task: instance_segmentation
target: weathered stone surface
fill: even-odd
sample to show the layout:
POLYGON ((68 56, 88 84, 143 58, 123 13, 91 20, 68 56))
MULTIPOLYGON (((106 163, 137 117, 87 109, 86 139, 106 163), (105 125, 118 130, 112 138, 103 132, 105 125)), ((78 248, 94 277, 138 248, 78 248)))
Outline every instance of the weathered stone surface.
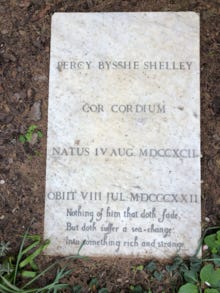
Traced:
POLYGON ((86 240, 81 254, 92 256, 107 255, 139 256, 168 258, 176 253, 183 255, 192 255, 196 250, 200 236, 200 105, 199 78, 199 16, 192 12, 168 13, 58 13, 53 16, 52 29, 48 130, 46 192, 45 215, 45 237, 52 240, 46 253, 67 255, 76 253, 82 241, 86 240))

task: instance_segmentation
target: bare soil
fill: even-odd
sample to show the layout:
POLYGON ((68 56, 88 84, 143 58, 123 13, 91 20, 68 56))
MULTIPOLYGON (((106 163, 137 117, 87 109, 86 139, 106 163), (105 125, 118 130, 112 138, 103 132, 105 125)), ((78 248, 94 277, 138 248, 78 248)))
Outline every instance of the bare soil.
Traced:
MULTIPOLYGON (((13 253, 18 250, 21 237, 33 218, 34 220, 30 233, 43 235, 44 201, 46 149, 49 66, 50 40, 50 27, 51 15, 55 12, 73 12, 152 11, 194 11, 200 13, 201 23, 201 115, 202 167, 202 227, 220 225, 220 79, 220 71, 219 67, 220 57, 220 0, 127 0, 0 0, 0 241, 10 241, 13 253), (22 144, 18 139, 20 134, 25 134, 29 126, 35 124, 43 133, 43 138, 39 140, 35 137, 30 143, 22 144)), ((179 279, 168 275, 164 270, 165 278, 161 283, 144 271, 135 271, 131 268, 136 264, 146 264, 148 260, 113 258, 111 259, 90 259, 86 261, 78 260, 73 264, 74 271, 67 281, 72 285, 81 284, 86 292, 96 292, 97 288, 89 289, 88 285, 92 278, 97 277, 99 284, 99 288, 107 288, 109 292, 130 292, 130 284, 140 284, 146 291, 149 287, 154 292, 176 292, 179 279), (171 280, 175 280, 174 285, 171 280)), ((53 258, 39 258, 41 266, 45 266, 45 261, 53 261, 53 258)), ((42 285, 48 281, 46 277, 41 281, 42 285)))

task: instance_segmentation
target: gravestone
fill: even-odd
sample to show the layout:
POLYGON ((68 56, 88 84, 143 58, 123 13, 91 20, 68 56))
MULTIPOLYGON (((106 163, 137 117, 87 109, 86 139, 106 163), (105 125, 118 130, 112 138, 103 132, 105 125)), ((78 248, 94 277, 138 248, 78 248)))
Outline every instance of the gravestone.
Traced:
POLYGON ((195 254, 200 236, 201 207, 200 202, 200 116, 199 61, 199 16, 191 12, 151 12, 149 13, 56 13, 52 19, 52 28, 49 97, 47 155, 45 218, 45 237, 52 241, 46 252, 52 255, 70 255, 76 253, 83 242, 82 254, 92 256, 137 256, 167 258, 177 254, 184 256, 195 254))

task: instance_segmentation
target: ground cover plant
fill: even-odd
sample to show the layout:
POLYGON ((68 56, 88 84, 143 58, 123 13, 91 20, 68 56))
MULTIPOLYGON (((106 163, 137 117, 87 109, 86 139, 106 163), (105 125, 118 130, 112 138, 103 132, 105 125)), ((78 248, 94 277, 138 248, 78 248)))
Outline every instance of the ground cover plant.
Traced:
MULTIPOLYGON (((108 289, 99 284, 98 276, 91 279, 88 284, 87 288, 84 288, 78 284, 72 284, 63 280, 74 271, 72 269, 68 269, 67 264, 60 266, 60 260, 56 261, 49 265, 40 272, 36 260, 38 256, 42 254, 49 244, 49 240, 41 241, 40 235, 28 235, 28 229, 22 238, 19 251, 16 256, 10 256, 9 252, 10 248, 9 243, 0 242, 0 292, 5 293, 12 293, 21 292, 25 293, 64 292, 70 292, 77 293, 88 292, 109 293, 108 289), (52 281, 42 287, 35 287, 36 281, 56 267, 57 269, 52 279, 52 281)), ((153 260, 142 265, 130 267, 134 274, 143 271, 147 272, 151 280, 155 279, 162 284, 165 280, 169 280, 172 288, 172 292, 185 293, 220 293, 220 232, 219 227, 214 227, 206 230, 205 233, 215 230, 215 232, 208 235, 204 234, 197 251, 194 256, 187 259, 176 256, 170 264, 162 266, 157 262, 153 260), (197 256, 202 246, 203 250, 203 255, 201 258, 197 256)), ((140 293, 155 293, 154 289, 150 289, 150 283, 148 289, 143 288, 141 284, 130 284, 127 292, 140 293)), ((70 261, 77 259, 84 258, 80 254, 83 242, 76 256, 72 256, 63 259, 70 261)), ((161 292, 166 293, 166 291, 161 292)))
MULTIPOLYGON (((50 242, 48 240, 42 241, 40 235, 29 235, 27 230, 22 238, 20 248, 18 254, 15 256, 7 256, 10 249, 8 243, 0 242, 0 292, 5 293, 14 293, 18 292, 23 293, 35 293, 58 292, 63 292, 64 289, 69 287, 68 283, 63 283, 61 280, 66 276, 72 272, 72 270, 68 270, 66 264, 63 268, 59 267, 59 260, 54 262, 41 271, 40 271, 36 262, 36 258, 46 249, 50 242), (56 267, 57 269, 52 281, 42 287, 36 287, 35 284, 36 281, 56 267)), ((76 256, 72 256, 64 259, 68 260, 80 258, 79 251, 76 256)))
POLYGON ((20 134, 18 138, 21 143, 29 142, 33 139, 33 135, 36 134, 36 137, 39 139, 43 137, 43 134, 41 130, 40 131, 36 125, 30 125, 27 130, 25 134, 20 134))
MULTIPOLYGON (((219 9, 219 0, 195 0, 90 0, 0 0, 0 149, 0 242, 5 241, 2 248, 9 258, 16 255, 20 245, 21 237, 33 217, 35 218, 30 231, 30 235, 43 235, 45 187, 45 171, 46 151, 49 67, 51 15, 55 12, 93 12, 176 11, 193 11, 200 14, 201 33, 201 130, 202 152, 202 227, 219 225, 220 221, 220 124, 220 100, 219 96, 220 88, 219 78, 220 74, 219 59, 220 54, 219 9), (28 130, 33 124, 38 127, 33 133, 31 141, 20 142, 19 136, 27 134, 28 130), (43 138, 37 137, 36 130, 42 130, 43 138), (6 253, 6 247, 12 248, 6 253), (9 240, 11 245, 6 245, 9 240)), ((179 292, 180 287, 187 284, 182 273, 175 269, 167 271, 166 267, 155 261, 151 274, 147 263, 142 260, 117 258, 110 260, 101 260, 90 259, 85 262, 79 259, 73 265, 73 272, 61 281, 70 284, 72 288, 66 290, 78 290, 82 293, 97 292, 102 289, 106 289, 110 292, 131 292, 135 290, 140 292, 167 293, 179 292), (163 279, 157 280, 156 276, 163 279)), ((36 258, 39 268, 45 268, 46 264, 56 262, 56 257, 52 258, 40 255, 36 258)), ((197 290, 218 290, 201 281, 199 272, 196 273, 198 281, 193 284, 197 286, 197 290)), ((53 280, 52 273, 53 269, 40 277, 38 286, 48 284, 53 280)), ((202 263, 201 267, 212 264, 215 271, 219 268, 212 260, 202 263)), ((204 258, 212 259, 211 251, 209 247, 204 253, 204 258)), ((20 283, 22 277, 19 271, 17 277, 20 283)), ((0 264, 6 259, 4 255, 0 260, 0 264)), ((191 262, 184 260, 188 267, 191 262)), ((23 282, 31 280, 24 278, 23 282)))
MULTIPOLYGON (((212 227, 214 228, 209 228, 205 231, 204 236, 208 231, 216 230, 218 232, 213 233, 202 238, 201 242, 195 255, 187 259, 184 259, 178 256, 176 256, 171 264, 165 266, 166 272, 170 273, 170 277, 171 285, 172 287, 172 279, 176 274, 177 278, 174 278, 178 284, 178 278, 182 284, 179 288, 173 281, 173 287, 172 292, 185 293, 220 293, 220 230, 217 230, 220 227, 212 227), (197 256, 203 243, 203 255, 201 258, 197 256)), ((158 271, 156 263, 153 261, 148 263, 145 268, 152 273, 154 277, 161 281, 163 280, 163 274, 158 271)), ((140 285, 136 286, 132 286, 131 289, 132 292, 147 293, 140 285)), ((149 292, 154 292, 150 290, 149 292)))

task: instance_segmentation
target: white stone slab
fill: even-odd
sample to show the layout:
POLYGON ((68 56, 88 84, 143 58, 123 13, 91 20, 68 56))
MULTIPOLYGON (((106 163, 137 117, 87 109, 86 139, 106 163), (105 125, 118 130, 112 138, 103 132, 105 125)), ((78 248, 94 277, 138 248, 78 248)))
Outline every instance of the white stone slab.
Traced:
POLYGON ((167 258, 177 253, 183 256, 194 254, 200 237, 200 110, 199 67, 199 16, 191 12, 153 12, 149 13, 57 13, 53 16, 52 25, 48 126, 45 219, 45 237, 52 241, 46 253, 51 254, 69 255, 76 253, 81 243, 85 240, 81 254, 92 256, 137 256, 167 258))

